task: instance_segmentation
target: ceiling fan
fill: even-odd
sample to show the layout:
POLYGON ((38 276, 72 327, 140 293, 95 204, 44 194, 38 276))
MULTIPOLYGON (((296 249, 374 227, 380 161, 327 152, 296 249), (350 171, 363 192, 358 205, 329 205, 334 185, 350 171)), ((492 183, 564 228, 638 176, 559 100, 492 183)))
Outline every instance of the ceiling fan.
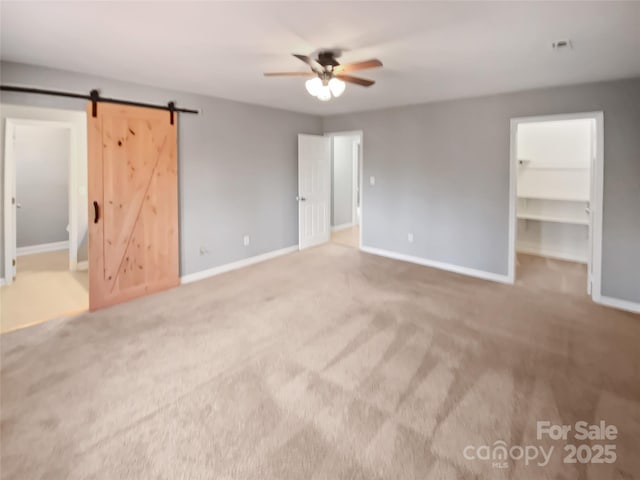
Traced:
POLYGON ((374 59, 348 64, 341 64, 335 59, 341 55, 339 51, 326 50, 319 53, 317 60, 305 55, 293 54, 293 56, 304 62, 311 68, 311 72, 282 72, 264 73, 265 76, 290 76, 313 77, 306 82, 306 88, 309 93, 322 101, 327 101, 342 94, 346 87, 345 82, 367 87, 374 85, 374 81, 346 74, 349 72, 380 67, 384 64, 379 60, 374 59))

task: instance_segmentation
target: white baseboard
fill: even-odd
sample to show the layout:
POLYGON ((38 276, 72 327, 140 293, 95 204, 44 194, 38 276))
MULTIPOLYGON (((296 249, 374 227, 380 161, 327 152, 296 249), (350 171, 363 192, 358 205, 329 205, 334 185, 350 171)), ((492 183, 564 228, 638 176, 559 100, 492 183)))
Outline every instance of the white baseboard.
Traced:
POLYGON ((0 286, 4 286, 5 284, 5 280, 2 276, 2 278, 0 278, 0 286))
POLYGON ((251 257, 234 262, 209 269, 194 273, 185 275, 181 277, 181 284, 187 284, 207 278, 227 272, 238 269, 274 258, 291 253, 299 251, 298 245, 294 245, 292 246, 251 257))
POLYGON ((342 224, 334 226, 331 227, 331 231, 334 232, 335 232, 347 229, 352 227, 357 224, 351 223, 344 223, 346 224, 342 224))
POLYGON ((629 301, 606 296, 601 296, 593 298, 595 302, 605 306, 616 308, 622 310, 628 311, 634 313, 640 313, 640 303, 637 303, 629 301))
POLYGON ((582 255, 553 250, 545 249, 538 246, 525 244, 518 244, 516 248, 516 252, 551 258, 587 264, 588 260, 582 255))
POLYGON ((18 256, 32 254, 49 252, 69 249, 69 241, 59 241, 61 242, 56 242, 44 244, 21 247, 16 249, 16 255, 18 256))
POLYGON ((460 274, 502 283, 511 284, 513 283, 508 275, 503 275, 494 273, 446 263, 398 253, 381 249, 363 246, 359 249, 364 252, 420 265, 448 271, 460 274))
POLYGON ((87 271, 88 269, 88 262, 86 259, 85 261, 81 261, 77 262, 76 269, 78 271, 87 271))

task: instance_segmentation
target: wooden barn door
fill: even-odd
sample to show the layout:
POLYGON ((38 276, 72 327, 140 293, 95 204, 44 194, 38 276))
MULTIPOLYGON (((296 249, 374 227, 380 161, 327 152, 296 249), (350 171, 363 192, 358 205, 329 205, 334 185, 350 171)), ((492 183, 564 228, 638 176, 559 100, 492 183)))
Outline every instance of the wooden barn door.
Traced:
POLYGON ((90 102, 87 108, 89 161, 88 166, 90 311, 179 285, 178 246, 177 138, 177 119, 171 124, 169 111, 104 103, 97 103, 97 117, 92 117, 92 106, 90 102))

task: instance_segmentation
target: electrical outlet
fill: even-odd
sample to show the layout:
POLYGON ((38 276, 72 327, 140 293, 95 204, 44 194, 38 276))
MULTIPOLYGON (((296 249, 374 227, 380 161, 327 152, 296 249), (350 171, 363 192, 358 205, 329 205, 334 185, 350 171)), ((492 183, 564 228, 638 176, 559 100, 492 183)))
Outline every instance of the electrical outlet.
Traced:
POLYGON ((249 235, 245 235, 243 238, 243 243, 245 247, 249 246, 250 242, 250 238, 249 235))
POLYGON ((375 176, 370 176, 370 184, 371 186, 375 186, 375 176))
POLYGON ((409 243, 413 243, 414 238, 413 233, 408 233, 408 241, 409 243))

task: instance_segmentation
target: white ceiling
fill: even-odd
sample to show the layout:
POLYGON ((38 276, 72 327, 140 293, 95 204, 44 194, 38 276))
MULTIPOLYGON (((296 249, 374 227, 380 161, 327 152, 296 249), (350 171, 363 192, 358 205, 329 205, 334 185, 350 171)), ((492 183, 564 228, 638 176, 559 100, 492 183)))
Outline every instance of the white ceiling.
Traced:
POLYGON ((43 65, 291 110, 323 115, 557 85, 640 76, 640 2, 281 2, 70 2, 1 2, 1 59, 43 65), (386 65, 381 69, 358 72, 378 82, 369 89, 349 84, 343 97, 323 103, 305 93, 304 78, 264 78, 262 71, 305 70, 305 65, 289 54, 307 54, 330 46, 344 49, 343 63, 377 57, 386 65), (550 45, 553 40, 566 38, 573 42, 573 51, 553 52, 550 45))

